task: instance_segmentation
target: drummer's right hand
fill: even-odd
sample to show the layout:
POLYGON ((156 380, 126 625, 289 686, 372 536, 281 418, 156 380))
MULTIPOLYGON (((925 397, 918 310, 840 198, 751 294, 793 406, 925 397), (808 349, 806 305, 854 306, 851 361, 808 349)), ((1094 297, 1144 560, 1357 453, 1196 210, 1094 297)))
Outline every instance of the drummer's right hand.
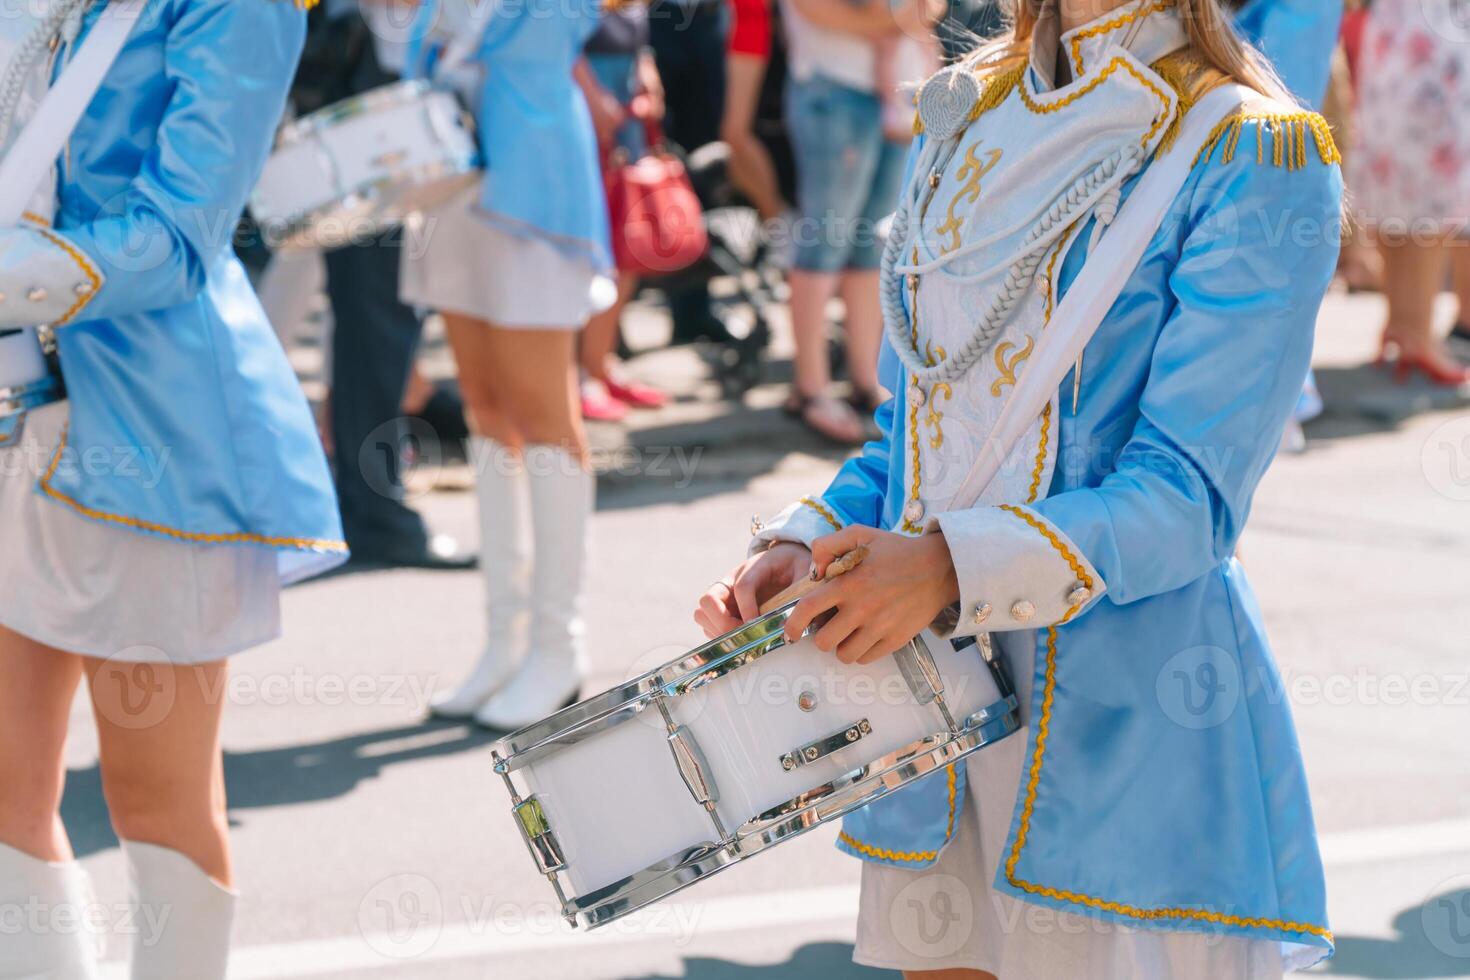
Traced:
POLYGON ((701 598, 693 618, 709 638, 718 637, 759 616, 760 604, 810 573, 812 556, 806 547, 796 543, 782 542, 740 564, 727 577, 714 584, 701 598))

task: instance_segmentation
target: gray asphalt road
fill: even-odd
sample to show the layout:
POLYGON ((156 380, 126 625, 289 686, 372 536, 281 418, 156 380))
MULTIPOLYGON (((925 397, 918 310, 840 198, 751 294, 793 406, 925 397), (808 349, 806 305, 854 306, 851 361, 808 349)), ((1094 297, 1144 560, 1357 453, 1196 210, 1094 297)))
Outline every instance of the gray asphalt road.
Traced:
MULTIPOLYGON (((831 848, 832 830, 821 830, 698 888, 625 929, 568 937, 556 922, 550 891, 532 872, 489 764, 489 736, 464 725, 423 722, 424 692, 460 676, 477 654, 481 597, 475 575, 387 572, 336 578, 292 589, 286 599, 286 638, 237 661, 227 725, 229 785, 242 898, 235 977, 760 978, 888 976, 849 964, 858 867, 831 848)), ((1242 550, 1272 631, 1299 723, 1327 853, 1340 952, 1327 972, 1358 977, 1470 977, 1470 414, 1462 405, 1393 418, 1411 407, 1362 369, 1380 311, 1376 300, 1333 297, 1324 312, 1318 361, 1334 407, 1307 453, 1280 459, 1265 482, 1242 550)), ((662 418, 640 419, 635 442, 704 450, 687 485, 672 477, 608 480, 600 493, 588 608, 597 688, 694 646, 692 597, 741 555, 751 514, 772 514, 796 495, 820 488, 838 460, 785 427, 771 410, 712 422, 708 388, 687 381, 696 364, 688 353, 650 357, 639 369, 675 383, 690 400, 662 418)), ((94 737, 78 706, 64 814, 105 903, 123 900, 120 860, 100 803, 94 737)), ((420 501, 436 526, 470 540, 475 536, 471 496, 440 491, 420 501)), ((771 406, 779 392, 756 392, 756 405, 771 406)))

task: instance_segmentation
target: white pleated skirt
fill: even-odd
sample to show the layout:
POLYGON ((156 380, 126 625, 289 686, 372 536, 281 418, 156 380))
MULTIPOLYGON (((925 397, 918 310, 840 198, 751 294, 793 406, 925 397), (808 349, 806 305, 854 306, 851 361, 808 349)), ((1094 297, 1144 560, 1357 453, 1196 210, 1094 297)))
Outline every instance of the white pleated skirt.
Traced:
MULTIPOLYGON (((1284 968, 1280 942, 1195 932, 1169 932, 1139 929, 1114 922, 1020 902, 991 886, 1002 860, 1020 784, 1027 744, 1024 729, 967 758, 967 799, 955 833, 930 868, 912 869, 865 862, 862 868, 858 933, 853 960, 867 966, 905 971, 968 969, 988 972, 1006 980, 1052 980, 1085 976, 1089 980, 1195 980, 1207 977, 1228 977, 1234 980, 1281 980, 1284 968)), ((1024 716, 1031 701, 1035 649, 1027 634, 1007 634, 997 645, 1004 649, 1024 716)))
POLYGON ((18 437, 0 451, 0 626, 61 651, 126 662, 197 664, 221 659, 273 640, 280 635, 280 580, 275 552, 265 547, 193 544, 82 517, 70 507, 39 492, 38 485, 59 446, 68 415, 64 401, 28 413, 18 437))
POLYGON ((443 207, 413 219, 404 231, 400 292, 404 304, 481 319, 499 327, 522 329, 580 329, 589 317, 610 307, 616 298, 616 284, 598 272, 591 260, 575 257, 540 237, 517 235, 496 225, 478 210, 481 189, 477 184, 443 207))

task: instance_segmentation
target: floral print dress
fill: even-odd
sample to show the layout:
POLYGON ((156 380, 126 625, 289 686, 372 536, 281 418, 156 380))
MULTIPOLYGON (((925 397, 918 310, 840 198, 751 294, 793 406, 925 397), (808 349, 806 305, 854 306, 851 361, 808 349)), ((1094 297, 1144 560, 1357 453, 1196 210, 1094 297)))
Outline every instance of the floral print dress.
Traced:
POLYGON ((1464 235, 1470 228, 1470 0, 1374 0, 1363 36, 1359 68, 1359 130, 1357 152, 1349 161, 1355 218, 1388 233, 1442 231, 1464 235))

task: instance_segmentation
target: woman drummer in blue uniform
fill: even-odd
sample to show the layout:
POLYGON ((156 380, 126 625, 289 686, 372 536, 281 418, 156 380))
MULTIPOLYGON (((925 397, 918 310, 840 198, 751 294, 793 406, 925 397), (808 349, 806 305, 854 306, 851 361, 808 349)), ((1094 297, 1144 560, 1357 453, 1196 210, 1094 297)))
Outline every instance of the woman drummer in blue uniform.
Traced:
POLYGON ((919 138, 889 244, 890 316, 881 364, 892 399, 877 414, 882 437, 845 465, 826 491, 795 503, 756 534, 752 557, 706 594, 695 617, 711 635, 730 629, 791 580, 862 544, 869 555, 856 570, 819 587, 792 612, 788 636, 817 621, 816 642, 848 663, 886 656, 924 628, 986 644, 1009 662, 1029 729, 847 818, 839 846, 864 861, 856 960, 929 977, 1274 977, 1331 953, 1323 880, 1302 761, 1255 600, 1234 553, 1258 481, 1273 456, 1308 369, 1316 311, 1334 269, 1341 194, 1337 152, 1322 118, 1295 103, 1261 57, 1240 44, 1215 0, 1133 0, 1085 21, 1066 0, 1023 0, 1010 35, 965 64, 978 84, 920 94, 919 138), (945 509, 978 454, 1056 309, 1087 261, 1109 261, 1107 231, 1121 204, 1207 91, 1238 82, 1239 104, 1199 147, 1176 147, 1193 161, 1186 183, 1091 342, 972 508, 945 509))
MULTIPOLYGON (((135 939, 132 970, 135 977, 223 978, 234 904, 219 731, 228 657, 279 635, 281 585, 336 564, 346 557, 330 478, 306 400, 232 250, 232 234, 279 122, 304 36, 304 13, 288 0, 150 0, 23 223, 0 232, 0 331, 47 323, 54 334, 68 397, 3 420, 6 442, 0 450, 0 677, 0 906, 29 900, 80 909, 90 900, 57 811, 65 774, 63 751, 73 694, 85 675, 98 728, 102 786, 129 868, 135 900, 149 915, 168 910, 162 934, 135 939)), ((11 127, 0 139, 7 148, 92 32, 105 3, 57 0, 40 16, 8 17, 0 28, 11 127)), ((85 930, 9 933, 0 942, 0 976, 91 977, 96 969, 85 930)))

